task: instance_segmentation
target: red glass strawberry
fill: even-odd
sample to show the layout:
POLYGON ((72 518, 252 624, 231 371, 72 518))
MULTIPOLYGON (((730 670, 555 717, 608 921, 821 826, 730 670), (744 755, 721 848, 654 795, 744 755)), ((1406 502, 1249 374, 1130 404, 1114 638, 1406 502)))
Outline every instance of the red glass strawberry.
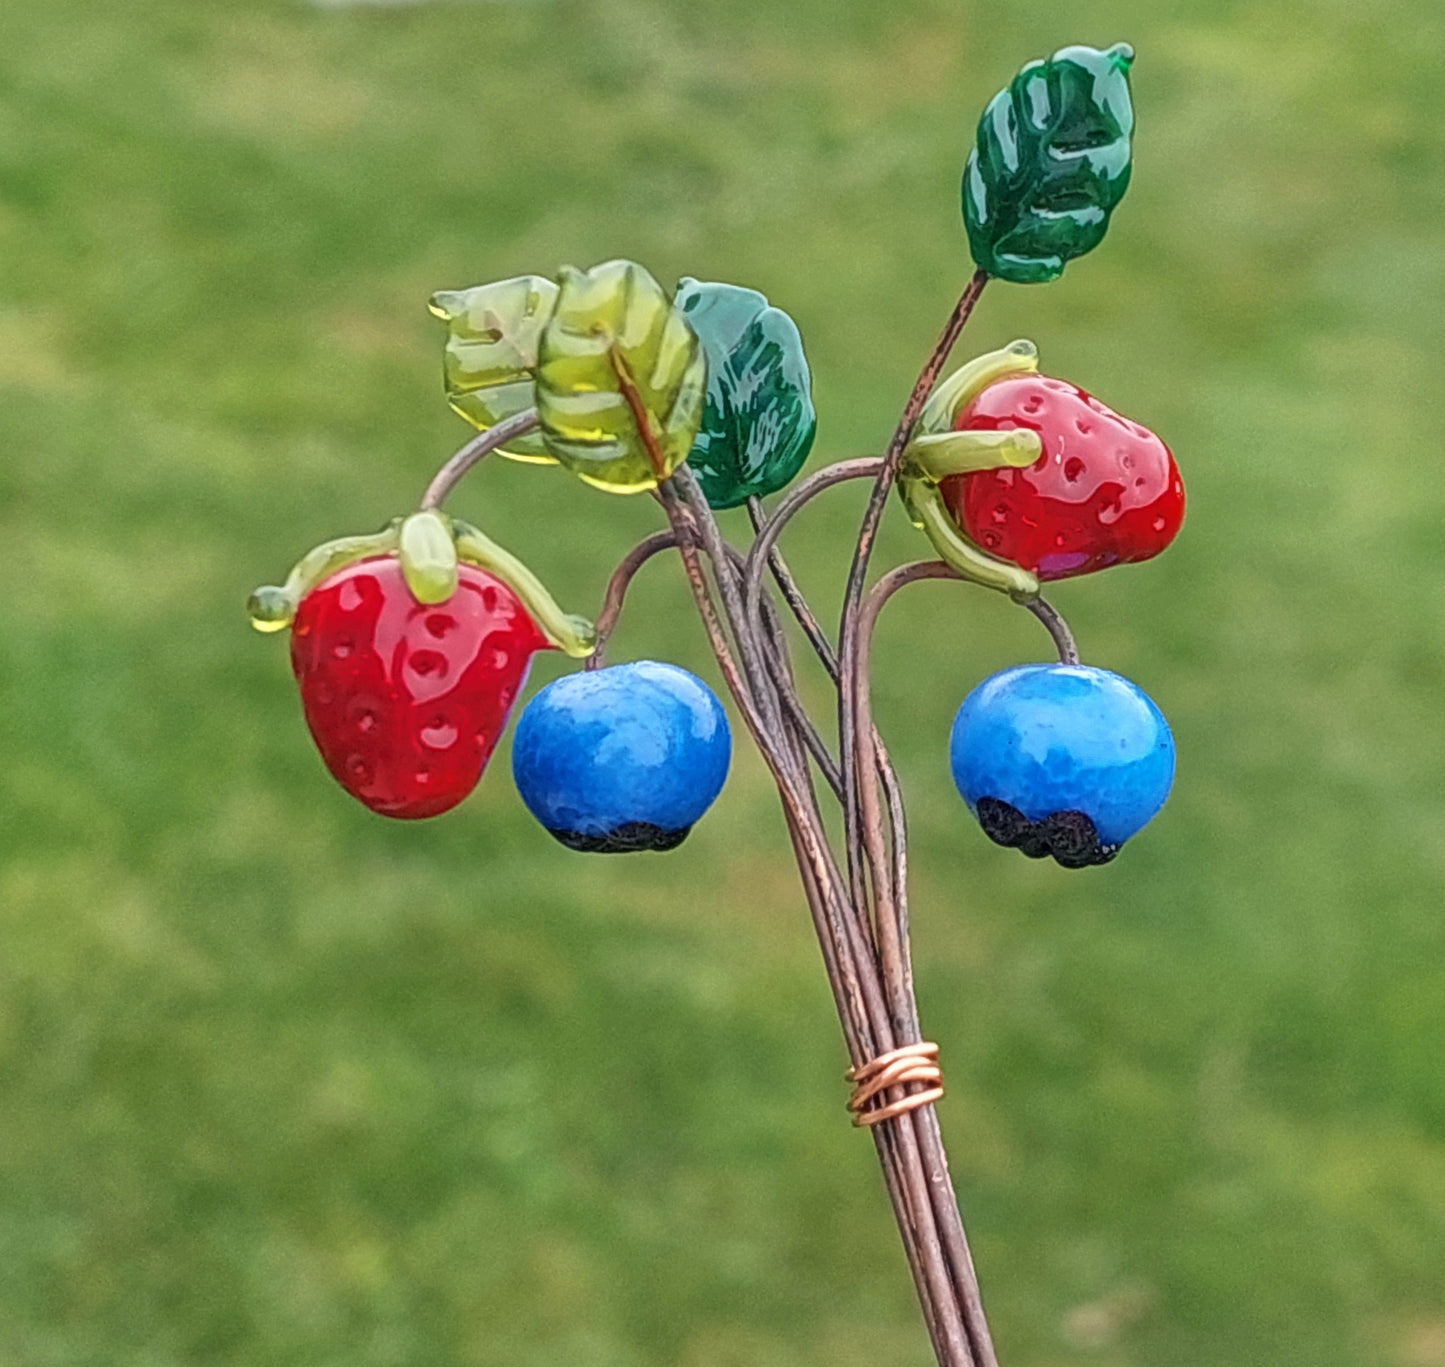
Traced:
POLYGON ((292 629, 291 658, 310 732, 330 772, 344 788, 376 813, 401 818, 425 818, 449 810, 469 794, 478 781, 527 674, 533 653, 550 645, 505 582, 471 566, 460 566, 457 589, 444 604, 422 604, 412 595, 396 558, 363 560, 330 577, 302 599, 292 629))
POLYGON ((528 571, 469 525, 426 511, 373 537, 347 539, 318 548, 299 564, 284 588, 259 589, 250 602, 253 624, 265 631, 292 625, 291 660, 309 730, 330 772, 349 793, 378 814, 407 820, 434 816, 453 808, 472 791, 486 766, 537 650, 556 648, 581 656, 591 652, 590 625, 562 613, 528 571))
POLYGON ((1183 484, 1169 447, 1151 431, 1125 418, 1072 383, 1036 374, 1022 374, 995 381, 982 390, 957 416, 955 431, 1031 430, 1039 434, 1043 450, 1038 460, 1026 469, 998 468, 945 478, 939 488, 950 511, 974 543, 987 552, 1026 568, 1045 581, 1085 574, 1116 564, 1148 560, 1166 548, 1179 530, 1184 514, 1183 484))
POLYGON ((900 463, 899 486, 915 523, 926 532, 943 558, 962 575, 1026 602, 1038 595, 1040 581, 1060 579, 1158 555, 1177 534, 1184 514, 1184 487, 1170 450, 1153 432, 1119 415, 1075 385, 1037 374, 1037 353, 1031 342, 1021 341, 970 362, 941 383, 927 401, 900 463))

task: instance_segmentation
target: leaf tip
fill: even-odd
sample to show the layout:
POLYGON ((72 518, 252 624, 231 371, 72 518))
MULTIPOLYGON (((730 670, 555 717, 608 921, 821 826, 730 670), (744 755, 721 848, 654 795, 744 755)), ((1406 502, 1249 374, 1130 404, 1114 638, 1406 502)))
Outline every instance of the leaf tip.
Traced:
POLYGON ((427 302, 428 311, 436 318, 449 322, 458 315, 463 305, 461 291, 442 290, 432 293, 427 302))
POLYGON ((1129 43, 1121 42, 1108 49, 1105 55, 1110 59, 1118 70, 1127 73, 1132 66, 1135 59, 1135 51, 1129 43))

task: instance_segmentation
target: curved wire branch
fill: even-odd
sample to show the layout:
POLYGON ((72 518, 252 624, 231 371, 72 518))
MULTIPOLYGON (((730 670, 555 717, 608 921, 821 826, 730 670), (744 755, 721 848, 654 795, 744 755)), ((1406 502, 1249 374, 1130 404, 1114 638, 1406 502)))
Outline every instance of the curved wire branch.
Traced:
POLYGON ((425 491, 419 506, 422 511, 438 509, 462 477, 484 458, 513 440, 534 430, 540 421, 536 407, 524 410, 480 433, 460 449, 442 466, 425 491))
POLYGON ((887 450, 864 516, 846 589, 843 613, 844 631, 849 628, 861 601, 869 560, 886 500, 897 474, 898 465, 910 434, 957 340, 991 277, 980 267, 972 276, 951 313, 907 400, 887 450))
POLYGON ((853 479, 876 478, 883 469, 884 461, 876 456, 837 462, 820 470, 790 490, 780 501, 759 529, 748 555, 744 589, 744 601, 749 619, 755 617, 761 594, 762 579, 769 562, 769 556, 788 521, 812 498, 827 488, 853 479))
POLYGON ((1067 665, 1079 665, 1080 657, 1074 636, 1067 622, 1053 606, 1040 596, 1025 601, 1024 606, 1043 623, 1053 639, 1061 663, 1067 665))
MULTIPOLYGON (((875 1127, 875 1136, 927 1323, 939 1360, 949 1367, 993 1367, 986 1328, 980 1329, 976 1287, 970 1292, 971 1264, 963 1264, 955 1251, 961 1224, 930 1107, 925 1107, 875 1127)), ((825 946, 825 964, 835 965, 841 979, 851 976, 862 994, 865 1020, 857 1022, 857 1038, 850 1038, 850 1054, 865 1046, 872 1058, 913 1040, 899 1039, 887 991, 879 979, 877 949, 866 905, 847 896, 840 871, 830 857, 804 876, 805 889, 822 904, 814 906, 815 924, 834 941, 831 951, 825 946)), ((765 638, 770 627, 760 602, 754 612, 737 615, 737 596, 726 591, 731 565, 723 566, 722 541, 711 512, 690 477, 672 479, 665 504, 684 548, 700 527, 723 588, 724 603, 735 638, 765 638), (690 505, 686 510, 670 506, 679 491, 690 505)), ((769 751, 768 741, 779 738, 759 736, 756 716, 743 711, 777 780, 791 832, 805 847, 822 837, 821 817, 803 774, 788 783, 769 751)), ((774 685, 791 722, 791 681, 786 672, 785 649, 779 641, 768 663, 774 667, 774 685)), ((899 815, 895 836, 901 856, 901 802, 895 788, 890 792, 890 815, 899 815)), ((891 884, 894 866, 879 858, 877 878, 891 884)), ((833 482, 852 475, 823 471, 833 482)), ((889 1102, 903 1100, 905 1092, 894 1089, 889 1102)), ((804 849, 811 863, 822 851, 804 849)), ((834 982, 835 993, 842 1002, 841 982, 834 982)))
MULTIPOLYGON (((876 474, 882 463, 875 457, 828 466, 807 483, 815 487, 802 489, 800 497, 785 502, 771 518, 765 516, 760 499, 749 499, 749 512, 756 532, 755 545, 748 561, 747 607, 754 614, 761 595, 760 551, 765 553, 774 578, 823 666, 836 687, 840 679, 838 656, 801 592, 775 542, 791 516, 816 493, 846 479, 876 474)), ((892 882, 902 928, 904 967, 911 995, 911 965, 909 958, 906 894, 906 830, 901 790, 892 761, 876 730, 873 737, 877 769, 887 802, 888 842, 892 851, 892 882)), ((829 781, 841 802, 843 798, 840 769, 836 780, 829 774, 829 781)), ((883 877, 882 867, 873 876, 883 877)))
POLYGON ((603 667, 608 640, 617 623, 623 609, 625 597, 633 579, 644 564, 658 554, 677 545, 676 534, 670 530, 652 534, 632 548, 619 563, 608 583, 602 607, 595 624, 596 644, 593 652, 584 663, 584 670, 591 671, 603 667))
MULTIPOLYGON (((620 618, 630 584, 643 565, 660 553, 677 545, 676 533, 667 529, 651 535, 633 547, 621 560, 610 579, 596 623, 596 646, 583 665, 584 670, 591 671, 604 667, 607 643, 620 618)), ((836 795, 841 796, 841 779, 836 763, 792 687, 785 642, 778 623, 772 619, 768 624, 766 647, 775 682, 790 723, 817 764, 825 780, 836 795)), ((743 555, 735 547, 725 546, 735 574, 741 574, 745 563, 743 555)))
MULTIPOLYGON (((844 594, 839 634, 839 659, 846 662, 856 659, 856 636, 859 612, 871 553, 885 505, 911 431, 954 346, 989 280, 986 271, 976 270, 953 309, 908 398, 884 456, 862 522, 844 594)), ((857 671, 845 666, 840 681, 839 746, 845 793, 844 809, 850 855, 859 845, 856 756, 858 744, 852 731, 856 710, 857 671)), ((850 859, 850 885, 856 899, 864 895, 862 869, 850 859)))
MULTIPOLYGON (((797 584, 781 553, 774 543, 767 548, 767 562, 778 588, 815 652, 836 682, 836 656, 830 640, 797 584)), ((755 538, 760 534, 767 520, 766 510, 760 498, 752 495, 746 503, 755 538)))
MULTIPOLYGON (((930 578, 960 579, 958 574, 942 560, 904 565, 884 575, 862 601, 853 642, 853 654, 846 660, 845 675, 854 679, 848 730, 855 739, 854 773, 869 775, 857 792, 862 841, 875 870, 885 858, 877 791, 871 777, 877 765, 877 733, 872 719, 869 671, 873 635, 879 613, 892 596, 908 584, 930 578)), ((953 1285, 960 1300, 974 1358, 980 1367, 997 1367, 997 1359, 984 1311, 971 1251, 950 1182, 937 1117, 930 1106, 919 1111, 916 1132, 923 1159, 931 1171, 945 1175, 942 1182, 931 1188, 940 1238, 947 1254, 953 1285)), ((882 977, 898 1032, 910 1044, 922 1039, 913 990, 908 938, 905 866, 897 871, 892 889, 875 882, 882 977)), ((901 804, 893 819, 901 822, 901 804)))

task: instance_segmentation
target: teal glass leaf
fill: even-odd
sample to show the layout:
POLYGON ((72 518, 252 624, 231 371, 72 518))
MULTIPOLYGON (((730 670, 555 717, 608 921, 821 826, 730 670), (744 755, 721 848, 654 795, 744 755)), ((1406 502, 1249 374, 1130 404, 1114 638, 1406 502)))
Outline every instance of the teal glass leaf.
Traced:
POLYGON ((708 361, 707 395, 702 423, 688 459, 711 508, 730 508, 781 489, 798 473, 811 448, 816 428, 809 371, 799 330, 786 312, 770 305, 764 294, 742 287, 683 278, 673 300, 699 337, 708 361))
POLYGON ((1047 60, 1029 63, 987 106, 979 123, 976 147, 969 157, 962 186, 964 214, 973 258, 987 274, 1016 283, 1042 283, 1058 278, 1068 261, 1093 249, 1105 237, 1111 213, 1123 196, 1130 180, 1133 115, 1128 79, 1134 51, 1121 43, 1105 51, 1083 46, 1066 47, 1047 60))

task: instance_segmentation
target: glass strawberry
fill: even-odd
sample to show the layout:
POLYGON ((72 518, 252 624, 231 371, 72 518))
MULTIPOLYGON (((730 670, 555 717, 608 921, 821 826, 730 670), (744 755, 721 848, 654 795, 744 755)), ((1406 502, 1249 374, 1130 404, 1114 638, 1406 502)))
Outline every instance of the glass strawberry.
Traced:
POLYGON ((1073 384, 1038 374, 1037 352, 1031 342, 1020 341, 971 361, 939 384, 927 401, 901 461, 898 484, 914 521, 929 537, 941 556, 962 575, 1025 602, 1038 596, 1040 581, 1061 579, 1155 556, 1170 544, 1182 524, 1185 500, 1182 480, 1170 449, 1152 431, 1122 416, 1073 384))
POLYGON ((555 648, 582 657, 592 649, 591 624, 563 613, 527 569, 472 526, 431 510, 396 522, 373 537, 348 538, 317 548, 300 562, 284 586, 259 589, 249 603, 253 624, 263 632, 292 627, 291 660, 309 730, 329 771, 345 790, 377 814, 407 820, 439 815, 460 803, 478 783, 538 650, 555 648))
POLYGON ((551 645, 506 583, 472 566, 459 566, 457 589, 446 602, 434 606, 416 601, 396 559, 385 557, 359 562, 330 577, 301 600, 291 635, 291 664, 299 686, 307 725, 329 771, 348 792, 376 813, 401 819, 436 816, 461 802, 474 789, 500 735, 535 652, 551 645))
POLYGON ((997 468, 944 478, 939 488, 952 515, 977 546, 1036 574, 1041 581, 1055 580, 1154 557, 1164 550, 1178 533, 1184 514, 1184 489, 1169 446, 1150 430, 1125 418, 1074 384, 1034 373, 1003 378, 986 387, 958 414, 955 430, 987 432, 1027 429, 1038 433, 1043 448, 1037 461, 1025 469, 997 468))

